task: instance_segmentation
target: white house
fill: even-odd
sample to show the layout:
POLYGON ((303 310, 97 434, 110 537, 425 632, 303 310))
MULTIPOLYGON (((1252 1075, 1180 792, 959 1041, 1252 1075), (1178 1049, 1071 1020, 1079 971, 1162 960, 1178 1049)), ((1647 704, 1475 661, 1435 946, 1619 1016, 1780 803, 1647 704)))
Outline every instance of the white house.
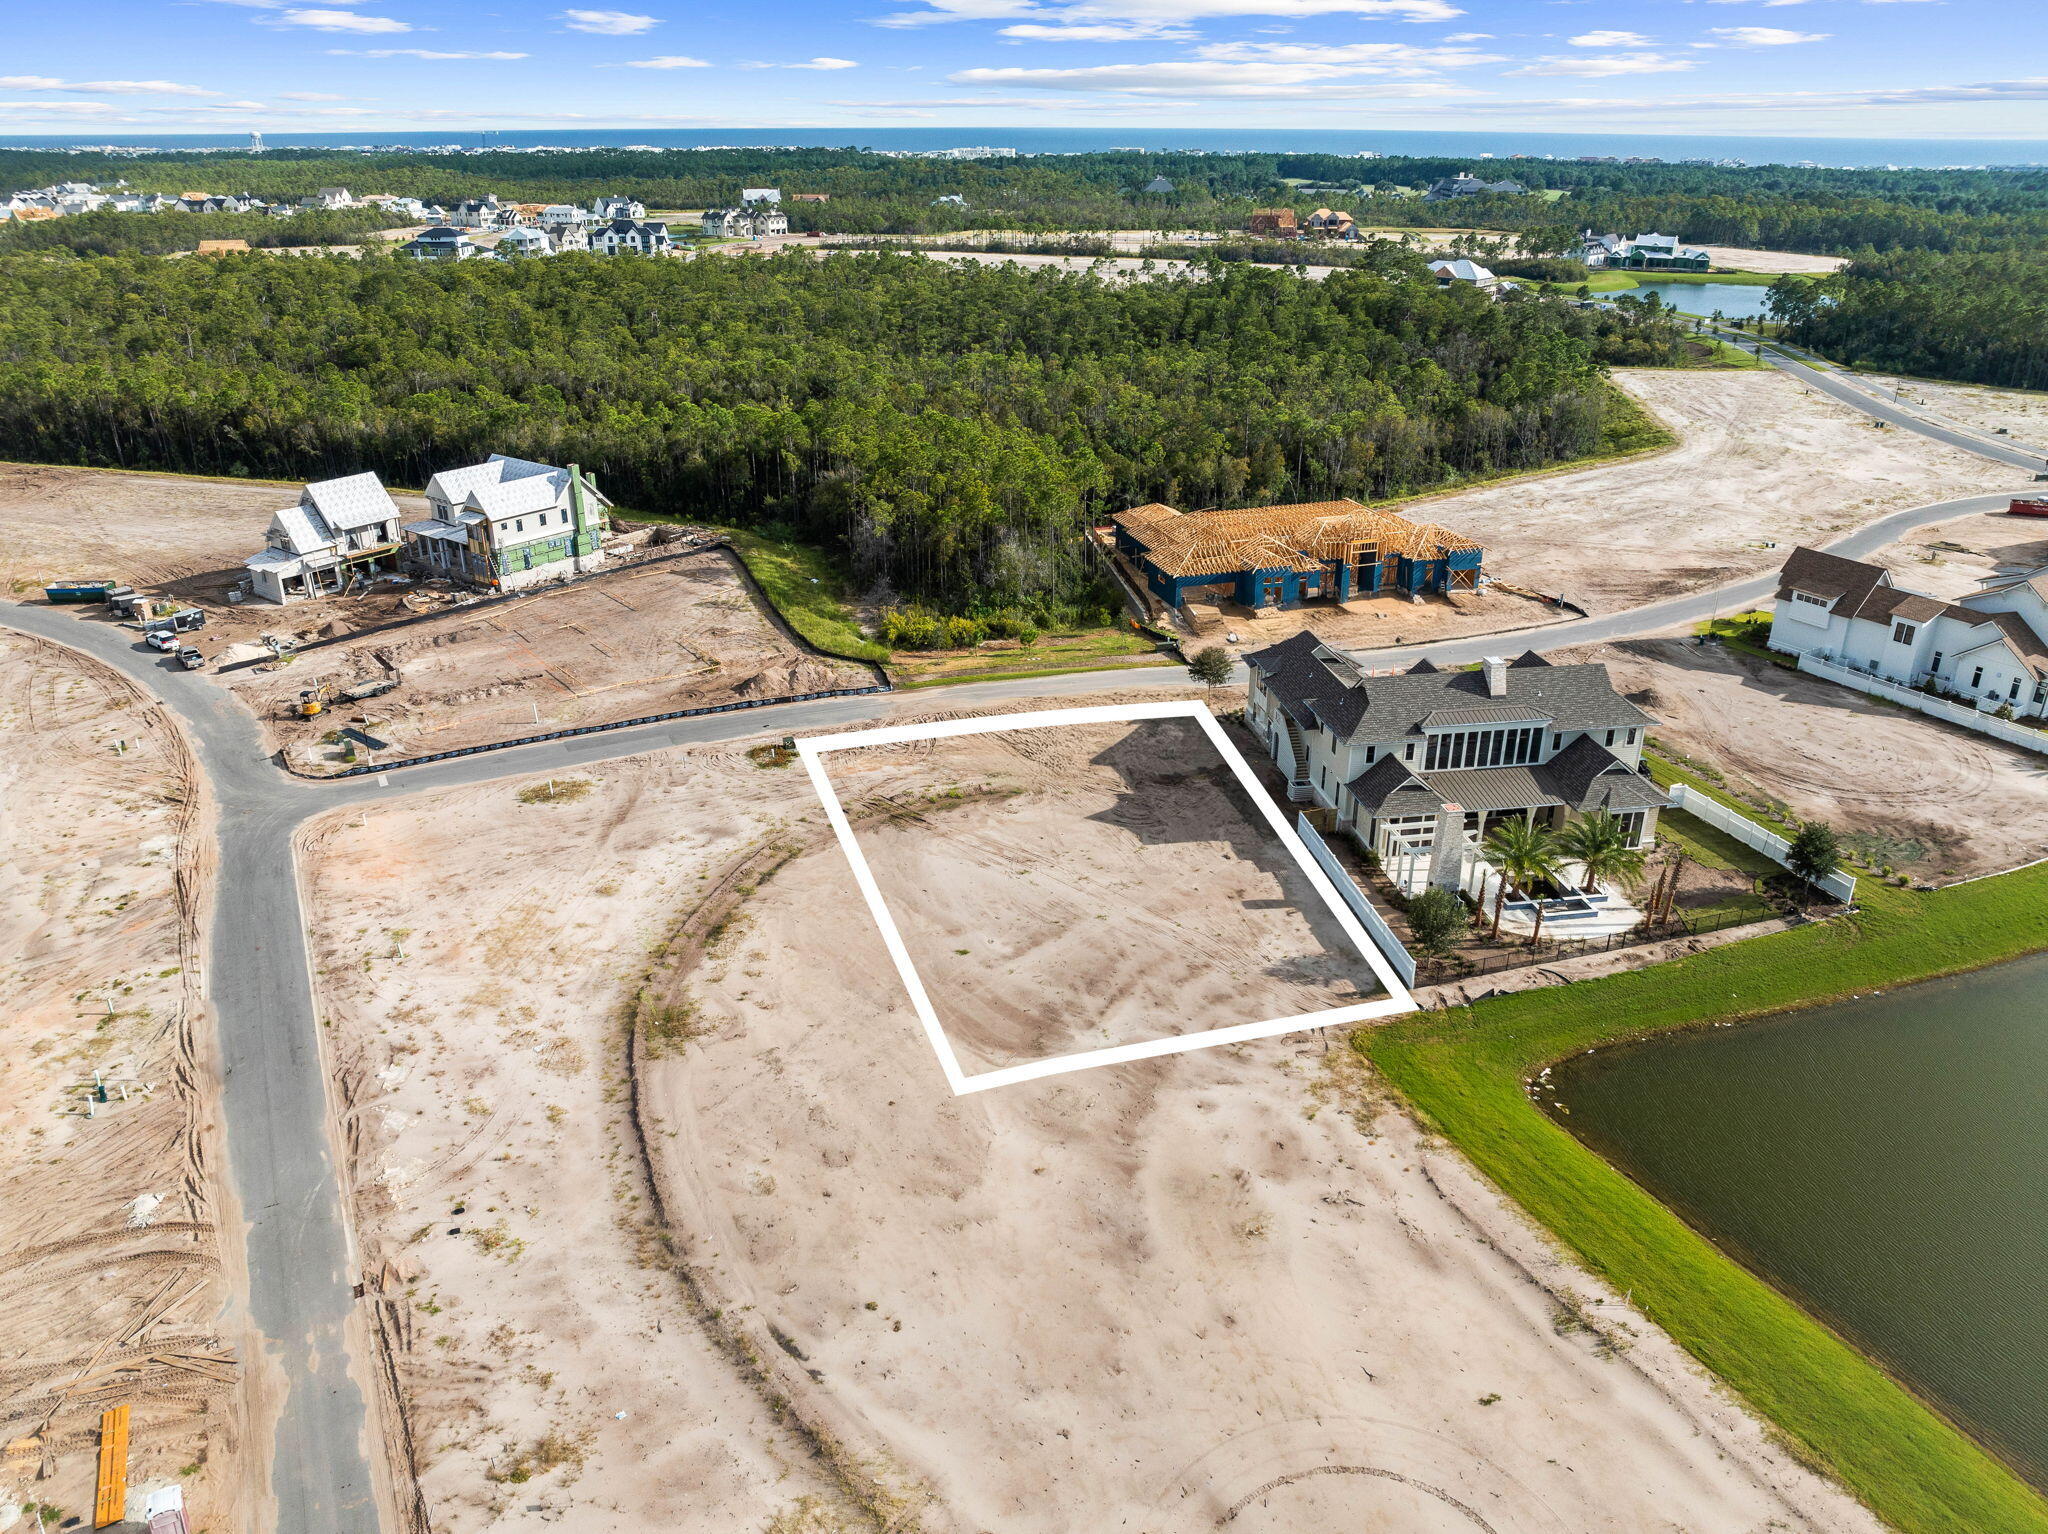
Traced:
POLYGON ((1496 292, 1505 285, 1491 270, 1468 258, 1432 260, 1428 265, 1439 286, 1447 287, 1462 283, 1476 287, 1483 291, 1496 292))
POLYGON ((702 216, 702 231, 705 237, 714 239, 757 238, 788 233, 787 215, 775 208, 757 206, 706 210, 702 216))
POLYGON ((337 210, 355 206, 355 199, 346 187, 324 187, 309 196, 301 199, 300 206, 307 209, 337 210))
POLYGON ((608 502, 574 464, 566 469, 495 454, 484 463, 438 473, 425 488, 432 517, 403 527, 406 567, 427 577, 438 576, 499 590, 515 589, 601 567, 608 502))
POLYGON ((1617 234, 1599 234, 1587 229, 1582 235, 1581 258, 1590 269, 1709 271, 1712 263, 1710 253, 1706 249, 1684 247, 1677 237, 1653 232, 1625 239, 1617 234))
POLYGON ((400 512, 374 472, 307 484, 297 504, 275 511, 267 531, 265 548, 245 562, 255 596, 280 604, 341 589, 354 574, 387 568, 395 562, 400 541, 400 512))
POLYGON ((599 196, 592 204, 591 215, 594 221, 620 220, 639 221, 646 217, 646 208, 640 201, 624 196, 599 196))
POLYGON ((1528 189, 1522 184, 1511 180, 1488 182, 1467 171, 1452 177, 1442 179, 1433 184, 1424 195, 1424 201, 1435 202, 1480 195, 1524 195, 1528 189))
POLYGON ((426 229, 401 247, 401 252, 419 260, 456 261, 475 258, 484 252, 462 229, 443 225, 426 229))
POLYGON ((547 234, 536 226, 524 225, 505 230, 499 237, 492 253, 497 259, 506 260, 553 255, 556 249, 547 234))
POLYGON ((742 189, 739 200, 743 206, 780 205, 782 198, 782 194, 779 188, 765 187, 751 187, 742 189))
POLYGON ((1807 655, 1908 687, 1928 688, 1988 711, 2007 709, 2016 717, 2048 717, 2048 586, 2048 567, 1997 580, 1953 603, 1897 588, 1885 568, 1801 547, 1789 557, 1781 573, 1769 643, 1772 649, 1791 655, 1807 655))
POLYGON ((590 248, 606 256, 622 254, 661 255, 671 250, 672 240, 665 222, 652 221, 613 220, 594 231, 590 237, 590 248))
POLYGON ((1306 631, 1246 657, 1250 674, 1245 724, 1262 739, 1288 777, 1290 797, 1333 810, 1336 826, 1374 853, 1392 876, 1412 891, 1430 883, 1470 889, 1481 842, 1499 821, 1518 818, 1555 826, 1572 817, 1606 811, 1623 822, 1639 846, 1649 843, 1666 796, 1639 768, 1650 717, 1615 691, 1603 665, 1554 665, 1532 651, 1513 661, 1490 657, 1478 671, 1443 671, 1425 661, 1394 675, 1374 675, 1306 631))

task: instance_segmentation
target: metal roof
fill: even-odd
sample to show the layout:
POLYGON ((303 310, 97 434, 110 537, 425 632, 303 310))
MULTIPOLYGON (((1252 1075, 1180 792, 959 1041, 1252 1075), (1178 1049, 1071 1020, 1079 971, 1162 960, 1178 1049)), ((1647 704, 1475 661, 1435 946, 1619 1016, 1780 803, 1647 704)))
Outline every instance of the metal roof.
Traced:
POLYGON ((1480 706, 1436 710, 1421 720, 1420 727, 1425 730, 1446 729, 1485 724, 1548 723, 1548 716, 1532 713, 1527 705, 1484 705, 1480 706))
POLYGON ((1491 811, 1546 807, 1567 803, 1532 767, 1508 766, 1427 773, 1423 780, 1448 804, 1455 804, 1468 811, 1491 811))

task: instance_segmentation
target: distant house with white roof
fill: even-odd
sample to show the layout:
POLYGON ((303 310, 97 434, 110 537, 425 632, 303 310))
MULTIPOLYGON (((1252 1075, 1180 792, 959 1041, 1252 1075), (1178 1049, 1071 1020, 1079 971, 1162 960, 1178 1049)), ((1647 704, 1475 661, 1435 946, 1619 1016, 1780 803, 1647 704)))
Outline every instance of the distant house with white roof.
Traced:
POLYGON ((645 205, 636 199, 624 196, 601 196, 594 200, 591 212, 595 221, 619 220, 643 220, 646 215, 645 205))
POLYGON ((506 230, 498 237, 493 253, 498 260, 511 260, 526 257, 548 256, 555 253, 555 247, 546 232, 533 225, 521 225, 506 230))
POLYGON ((301 200, 300 207, 308 209, 337 210, 355 206, 355 199, 346 187, 324 187, 301 200))
POLYGON ((1707 249, 1684 247, 1677 237, 1653 232, 1626 239, 1616 234, 1597 234, 1588 229, 1582 236, 1582 260, 1592 269, 1662 270, 1705 272, 1711 270, 1711 254, 1707 249))
POLYGON ((340 590, 353 575, 389 568, 397 562, 401 514, 376 474, 368 472, 306 485, 297 503, 274 512, 267 532, 265 548, 245 562, 253 592, 260 599, 282 603, 340 590))
POLYGON ((764 205, 779 205, 782 200, 782 194, 779 188, 765 187, 751 187, 741 189, 740 201, 743 206, 764 205))
POLYGON ((610 503, 573 464, 566 469, 502 455, 493 455, 483 463, 436 474, 425 490, 433 516, 404 526, 404 563, 415 573, 498 590, 513 590, 597 568, 604 561, 601 546, 610 503))
POLYGON ((1477 287, 1482 291, 1495 292, 1505 285, 1490 269, 1466 258, 1432 260, 1428 265, 1439 286, 1448 287, 1462 283, 1477 287))

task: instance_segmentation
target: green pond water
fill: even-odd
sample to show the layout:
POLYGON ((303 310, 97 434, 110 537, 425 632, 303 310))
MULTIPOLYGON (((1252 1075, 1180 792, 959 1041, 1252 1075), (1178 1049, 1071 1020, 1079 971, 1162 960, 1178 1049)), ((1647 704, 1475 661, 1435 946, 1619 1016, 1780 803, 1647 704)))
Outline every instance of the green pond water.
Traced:
POLYGON ((1900 989, 1756 1023, 1684 1034, 1580 1056, 1553 1069, 1554 1099, 1570 1108, 1560 1121, 1721 1246, 1856 1342, 2037 1486, 2048 1490, 2048 954, 1959 978, 1900 989))
POLYGON ((1693 283, 1661 281, 1651 277, 1637 277, 1637 287, 1606 296, 1641 296, 1654 291, 1664 304, 1687 314, 1706 316, 1718 313, 1729 319, 1754 318, 1765 314, 1770 289, 1766 286, 1720 283, 1693 283))

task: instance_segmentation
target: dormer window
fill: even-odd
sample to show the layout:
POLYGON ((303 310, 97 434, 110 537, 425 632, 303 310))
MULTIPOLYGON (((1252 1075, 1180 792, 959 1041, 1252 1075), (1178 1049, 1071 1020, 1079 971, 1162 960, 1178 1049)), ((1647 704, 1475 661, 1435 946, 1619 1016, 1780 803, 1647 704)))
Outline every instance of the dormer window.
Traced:
POLYGON ((1912 644, 1917 634, 1917 625, 1902 621, 1895 621, 1892 631, 1892 638, 1894 642, 1902 644, 1912 644))
POLYGON ((1791 594, 1792 600, 1796 603, 1804 604, 1825 609, 1831 608, 1832 603, 1831 599, 1796 590, 1792 590, 1791 594))

